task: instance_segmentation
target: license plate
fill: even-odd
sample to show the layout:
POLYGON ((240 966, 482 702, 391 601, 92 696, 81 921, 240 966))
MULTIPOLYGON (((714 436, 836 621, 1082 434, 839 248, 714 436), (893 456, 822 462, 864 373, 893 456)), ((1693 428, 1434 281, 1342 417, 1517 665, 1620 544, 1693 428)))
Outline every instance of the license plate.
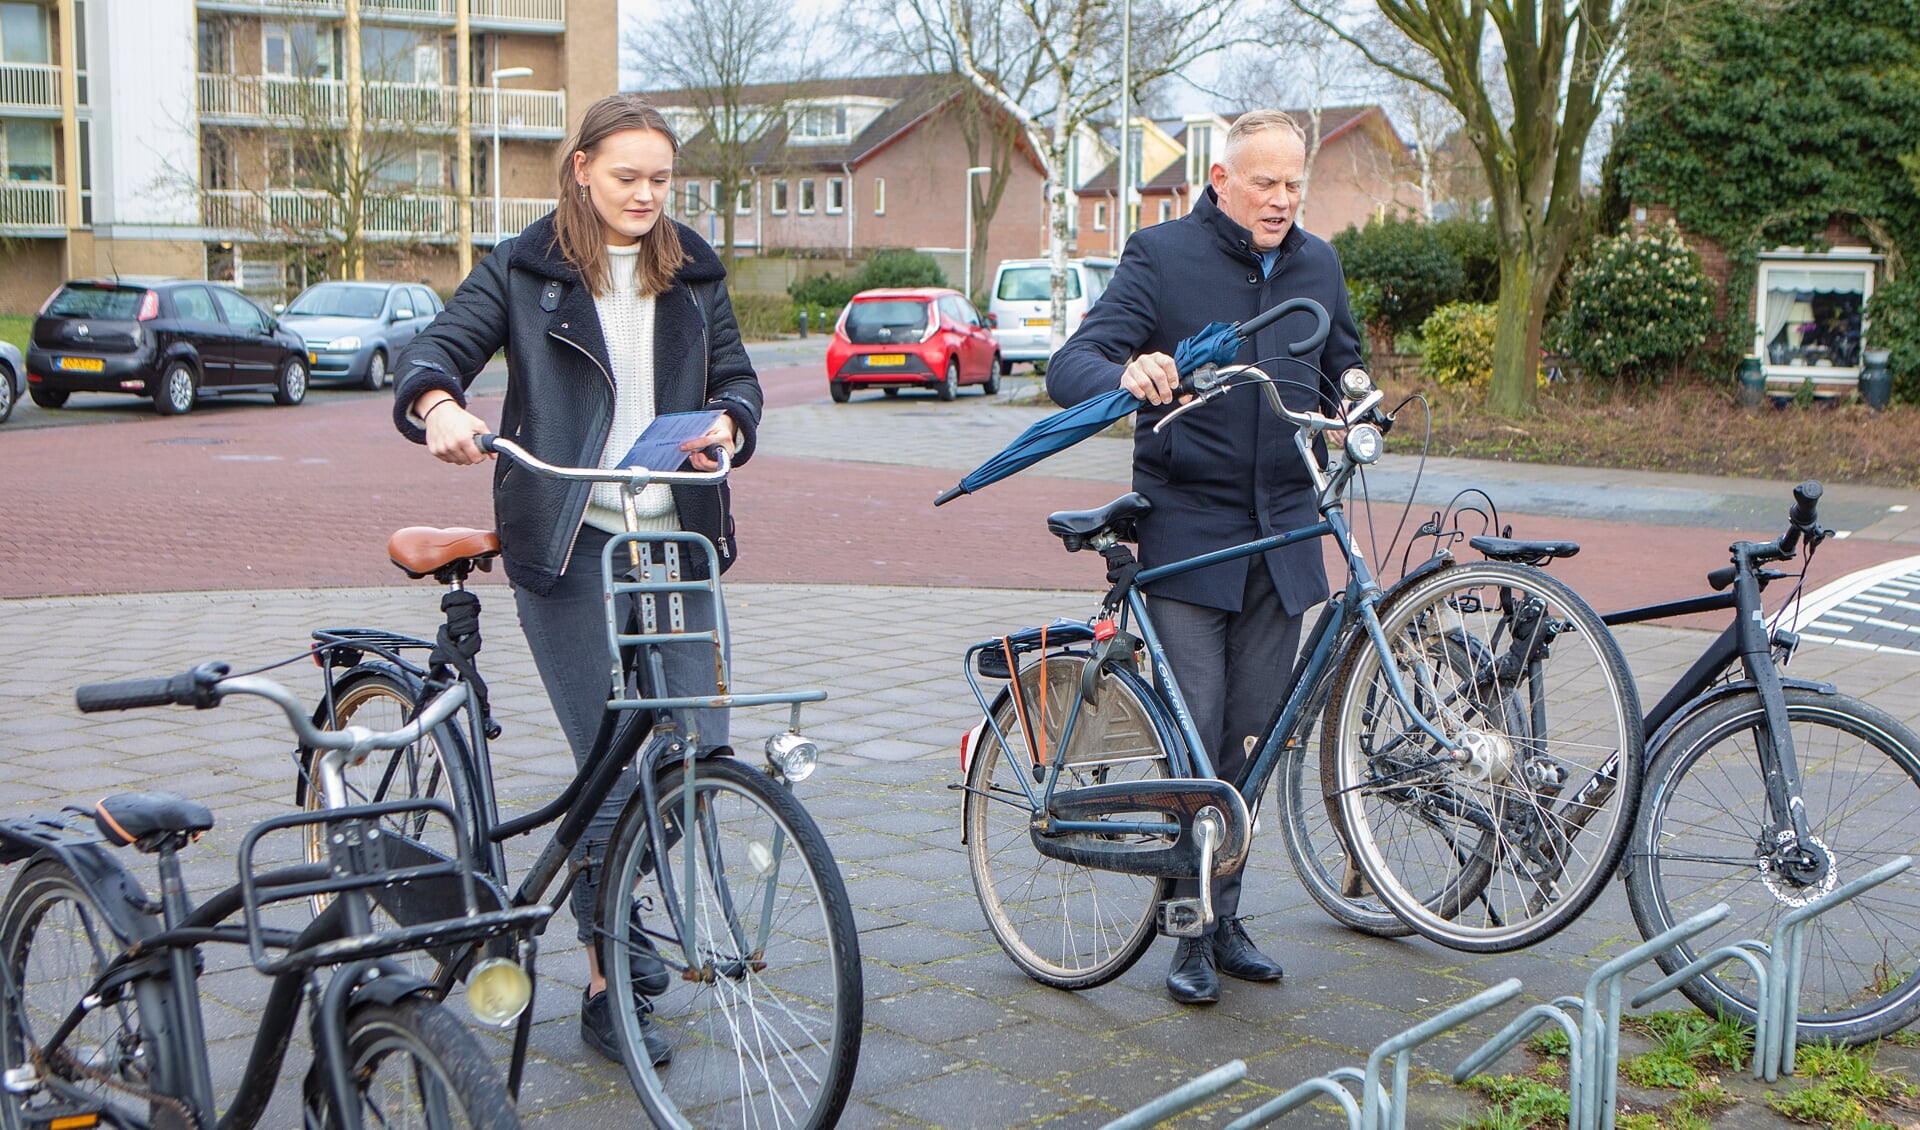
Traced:
POLYGON ((1051 322, 1050 318, 1029 318, 1025 319, 1025 325, 1031 327, 1050 326, 1051 322))
POLYGON ((901 366, 905 364, 906 358, 904 354, 875 354, 867 356, 867 362, 870 367, 881 366, 901 366))
POLYGON ((104 361, 96 358, 62 357, 59 363, 59 367, 64 370, 95 372, 104 371, 104 361))

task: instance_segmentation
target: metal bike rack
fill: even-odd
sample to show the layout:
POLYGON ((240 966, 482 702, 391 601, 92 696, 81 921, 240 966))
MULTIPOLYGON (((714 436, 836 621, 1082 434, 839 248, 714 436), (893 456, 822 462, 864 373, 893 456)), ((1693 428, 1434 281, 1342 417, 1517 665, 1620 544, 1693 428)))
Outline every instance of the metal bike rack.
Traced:
MULTIPOLYGON (((1778 1075, 1792 1075, 1794 1071, 1799 992, 1805 956, 1803 943, 1805 928, 1813 919, 1909 869, 1913 862, 1912 857, 1903 855, 1851 880, 1813 902, 1788 913, 1775 927, 1771 948, 1771 966, 1773 982, 1778 987, 1773 1044, 1768 1050, 1767 1081, 1776 1081, 1778 1075)), ((1760 1058, 1761 1050, 1756 1037, 1756 1059, 1760 1058)))
POLYGON ((1226 1130, 1246 1130, 1266 1124, 1319 1097, 1339 1102, 1346 1114, 1349 1130, 1406 1130, 1407 1092, 1413 1048, 1519 995, 1522 984, 1517 978, 1510 978, 1380 1043, 1368 1057, 1366 1069, 1341 1068, 1307 1081, 1228 1125, 1226 1130), (1382 1082, 1383 1070, 1389 1057, 1393 1058, 1391 1087, 1382 1082), (1359 1083, 1362 1098, 1358 1104, 1347 1089, 1347 1083, 1359 1083))
POLYGON ((1619 1058, 1619 1025, 1625 976, 1672 947, 1710 928, 1728 915, 1729 907, 1723 902, 1696 915, 1602 965, 1589 977, 1582 997, 1557 997, 1552 1003, 1529 1009, 1460 1064, 1451 1077, 1458 1084, 1481 1072, 1549 1021, 1558 1022, 1570 1037, 1569 1068, 1569 1130, 1612 1130, 1617 1092, 1617 1070, 1619 1058), (1581 1018, 1576 1022, 1567 1009, 1577 1009, 1581 1018))
POLYGON ((1245 1078, 1248 1070, 1244 1061, 1235 1059, 1191 1080, 1184 1084, 1104 1125, 1101 1130, 1145 1130, 1196 1106, 1245 1078))

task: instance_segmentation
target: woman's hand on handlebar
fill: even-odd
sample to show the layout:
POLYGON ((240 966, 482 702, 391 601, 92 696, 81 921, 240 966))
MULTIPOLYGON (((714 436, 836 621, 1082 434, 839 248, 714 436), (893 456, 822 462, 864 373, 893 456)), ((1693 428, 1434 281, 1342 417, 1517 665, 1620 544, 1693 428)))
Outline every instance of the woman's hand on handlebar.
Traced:
POLYGON ((488 433, 493 429, 484 421, 443 393, 441 398, 427 399, 424 413, 416 412, 424 421, 428 449, 438 460, 458 465, 474 465, 492 458, 475 444, 475 436, 488 433))
POLYGON ((680 450, 689 453, 689 462, 695 471, 710 472, 718 469, 718 463, 709 452, 714 446, 723 447, 730 455, 737 454, 739 446, 738 430, 732 418, 723 414, 710 430, 703 436, 685 441, 680 446, 680 450))
POLYGON ((1179 374, 1173 358, 1163 353, 1150 353, 1135 358, 1125 367, 1119 385, 1135 396, 1152 404, 1159 405, 1173 402, 1178 392, 1179 374))

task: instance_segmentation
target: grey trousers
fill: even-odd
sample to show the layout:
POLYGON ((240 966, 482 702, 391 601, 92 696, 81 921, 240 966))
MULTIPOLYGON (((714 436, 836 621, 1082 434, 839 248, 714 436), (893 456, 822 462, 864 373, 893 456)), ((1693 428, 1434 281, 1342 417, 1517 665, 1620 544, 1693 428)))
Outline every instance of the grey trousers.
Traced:
MULTIPOLYGON (((600 557, 610 535, 588 527, 582 530, 568 569, 551 593, 543 597, 516 588, 517 610, 533 659, 578 766, 585 766, 610 696, 610 665, 600 557)), ((573 887, 570 904, 582 942, 591 941, 598 885, 598 869, 615 823, 638 781, 632 765, 628 767, 570 856, 573 861, 592 860, 592 866, 573 887)), ((666 646, 662 651, 670 695, 713 694, 716 686, 711 651, 696 644, 666 646)), ((700 710, 689 712, 698 727, 702 749, 728 742, 728 710, 700 710)), ((702 593, 685 596, 685 624, 696 631, 712 627, 714 620, 712 604, 702 593)))
MULTIPOLYGON (((1159 639, 1217 776, 1232 781, 1247 763, 1246 737, 1262 735, 1288 689, 1304 618, 1285 614, 1267 569, 1256 559, 1249 568, 1241 612, 1233 613, 1163 598, 1149 597, 1149 609, 1159 639)), ((1238 916, 1241 872, 1215 880, 1212 895, 1216 920, 1238 916)), ((1174 897, 1193 897, 1199 893, 1197 880, 1176 880, 1174 897)), ((1250 809, 1259 798, 1248 797, 1250 809)))

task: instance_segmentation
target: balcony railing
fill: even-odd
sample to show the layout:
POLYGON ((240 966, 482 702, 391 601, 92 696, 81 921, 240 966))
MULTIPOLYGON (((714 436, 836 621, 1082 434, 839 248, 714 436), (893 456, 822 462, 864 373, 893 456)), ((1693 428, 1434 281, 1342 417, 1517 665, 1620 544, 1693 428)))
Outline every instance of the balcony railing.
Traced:
POLYGON ((500 225, 495 224, 492 198, 477 196, 472 201, 472 230, 477 241, 492 243, 504 238, 517 235, 536 220, 547 214, 554 206, 553 200, 545 198, 502 198, 500 202, 500 225))
POLYGON ((60 85, 60 68, 53 64, 8 62, 0 64, 0 112, 17 112, 25 110, 49 111, 57 114, 61 108, 60 85))
MULTIPOLYGON (((471 21, 481 29, 504 28, 518 30, 560 32, 565 30, 565 0, 466 0, 471 21)), ((364 20, 453 24, 458 0, 359 0, 359 10, 364 20)), ((346 0, 196 0, 200 9, 252 14, 283 14, 325 18, 345 15, 346 0)))
MULTIPOLYGON (((272 190, 258 193, 244 190, 207 190, 202 192, 201 221, 204 227, 238 235, 282 239, 340 231, 341 203, 324 193, 308 190, 272 190)), ((370 239, 445 242, 455 237, 456 198, 450 194, 419 193, 376 197, 363 202, 362 232, 370 239)), ((545 198, 503 198, 500 211, 508 226, 503 234, 515 234, 554 206, 545 198)), ((492 200, 475 198, 472 203, 475 237, 489 243, 495 236, 490 228, 492 200)))
POLYGON ((0 181, 0 228, 30 228, 65 229, 63 210, 64 186, 56 183, 25 183, 0 181))
MULTIPOLYGON (((346 113, 346 84, 339 80, 202 74, 197 77, 201 117, 235 122, 333 128, 344 124, 346 113)), ((365 83, 362 113, 371 126, 444 132, 452 129, 458 91, 454 86, 383 82, 365 83)), ((565 135, 566 115, 564 91, 502 90, 499 94, 500 131, 507 136, 557 139, 565 135)), ((470 90, 470 127, 477 133, 492 132, 495 106, 492 88, 475 88, 470 90)))

